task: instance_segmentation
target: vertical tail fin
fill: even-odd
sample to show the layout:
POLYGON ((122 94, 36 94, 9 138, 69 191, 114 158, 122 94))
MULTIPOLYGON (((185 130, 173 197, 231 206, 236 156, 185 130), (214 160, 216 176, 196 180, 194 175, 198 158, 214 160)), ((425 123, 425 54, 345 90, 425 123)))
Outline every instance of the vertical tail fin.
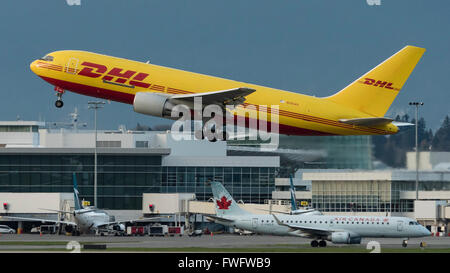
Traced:
POLYGON ((80 202, 79 198, 78 194, 79 195, 77 183, 76 178, 76 173, 73 173, 73 182, 74 188, 73 186, 74 192, 74 198, 75 210, 79 210, 83 208, 83 207, 80 202))
POLYGON ((291 202, 291 211, 296 211, 297 209, 296 199, 295 192, 295 188, 293 184, 293 179, 291 174, 290 176, 290 186, 291 202))
POLYGON ((376 117, 383 117, 387 111, 425 51, 425 49, 413 46, 406 46, 395 54, 371 70, 337 93, 324 99, 329 100, 341 105, 356 109, 360 111, 376 117))
POLYGON ((222 184, 218 182, 211 182, 211 186, 214 198, 215 208, 217 216, 224 216, 239 215, 248 214, 250 213, 240 208, 239 206, 222 184))

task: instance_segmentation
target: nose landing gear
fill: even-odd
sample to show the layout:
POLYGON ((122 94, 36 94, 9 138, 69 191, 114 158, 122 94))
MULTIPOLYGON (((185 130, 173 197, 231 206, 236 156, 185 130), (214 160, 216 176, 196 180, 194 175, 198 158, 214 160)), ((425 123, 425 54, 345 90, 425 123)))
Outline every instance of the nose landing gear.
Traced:
POLYGON ((406 248, 408 244, 408 240, 406 239, 402 241, 402 247, 406 248))
POLYGON ((59 108, 63 107, 64 104, 62 100, 62 95, 63 95, 65 91, 61 87, 55 86, 54 90, 56 91, 57 100, 55 101, 55 105, 58 109, 59 108))

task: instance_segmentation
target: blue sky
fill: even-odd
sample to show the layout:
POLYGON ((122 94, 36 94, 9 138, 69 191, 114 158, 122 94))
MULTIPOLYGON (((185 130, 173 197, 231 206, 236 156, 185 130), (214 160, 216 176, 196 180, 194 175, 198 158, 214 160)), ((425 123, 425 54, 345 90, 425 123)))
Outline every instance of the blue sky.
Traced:
MULTIPOLYGON (((425 47, 426 52, 389 111, 388 115, 402 113, 415 114, 408 101, 420 100, 426 103, 420 110, 430 128, 436 129, 450 112, 447 82, 450 69, 450 0, 381 0, 381 6, 369 6, 365 0, 288 0, 284 1, 262 0, 187 0, 183 1, 173 0, 160 1, 142 0, 119 1, 115 0, 81 0, 81 6, 70 6, 63 0, 30 1, 26 0, 8 0, 2 2, 0 13, 0 51, 1 56, 0 77, 2 81, 0 107, 0 120, 15 120, 18 115, 24 120, 69 121, 69 113, 78 107, 81 120, 93 128, 93 112, 86 107, 90 98, 68 92, 64 96, 65 105, 61 110, 54 107, 55 95, 51 86, 34 75, 29 68, 29 63, 51 51, 66 49, 85 50, 167 66, 317 96, 327 96, 336 92, 408 44, 425 47)), ((112 102, 99 112, 99 129, 116 129, 121 123, 132 129, 137 123, 149 125, 165 124, 170 121, 134 113, 130 105, 112 102)))

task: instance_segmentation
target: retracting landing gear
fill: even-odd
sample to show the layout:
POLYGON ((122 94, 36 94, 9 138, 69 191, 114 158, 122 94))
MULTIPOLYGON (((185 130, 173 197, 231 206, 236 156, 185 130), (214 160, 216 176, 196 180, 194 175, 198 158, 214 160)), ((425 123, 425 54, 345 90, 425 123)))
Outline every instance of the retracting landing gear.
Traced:
POLYGON ((63 95, 65 91, 61 87, 55 86, 54 90, 56 91, 57 101, 56 99, 55 105, 58 109, 59 108, 63 107, 64 104, 62 100, 62 95, 63 95))

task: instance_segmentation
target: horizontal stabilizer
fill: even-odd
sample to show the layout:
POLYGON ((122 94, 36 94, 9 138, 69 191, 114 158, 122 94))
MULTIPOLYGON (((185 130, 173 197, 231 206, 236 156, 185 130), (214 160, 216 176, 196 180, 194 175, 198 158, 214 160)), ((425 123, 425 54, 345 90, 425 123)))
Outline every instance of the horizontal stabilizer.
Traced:
POLYGON ((393 121, 392 124, 398 127, 405 126, 415 126, 415 124, 407 122, 403 122, 393 121))
POLYGON ((339 122, 347 124, 355 125, 360 126, 372 126, 385 125, 390 123, 394 120, 393 119, 382 117, 378 117, 374 118, 365 118, 345 119, 340 119, 339 122))

